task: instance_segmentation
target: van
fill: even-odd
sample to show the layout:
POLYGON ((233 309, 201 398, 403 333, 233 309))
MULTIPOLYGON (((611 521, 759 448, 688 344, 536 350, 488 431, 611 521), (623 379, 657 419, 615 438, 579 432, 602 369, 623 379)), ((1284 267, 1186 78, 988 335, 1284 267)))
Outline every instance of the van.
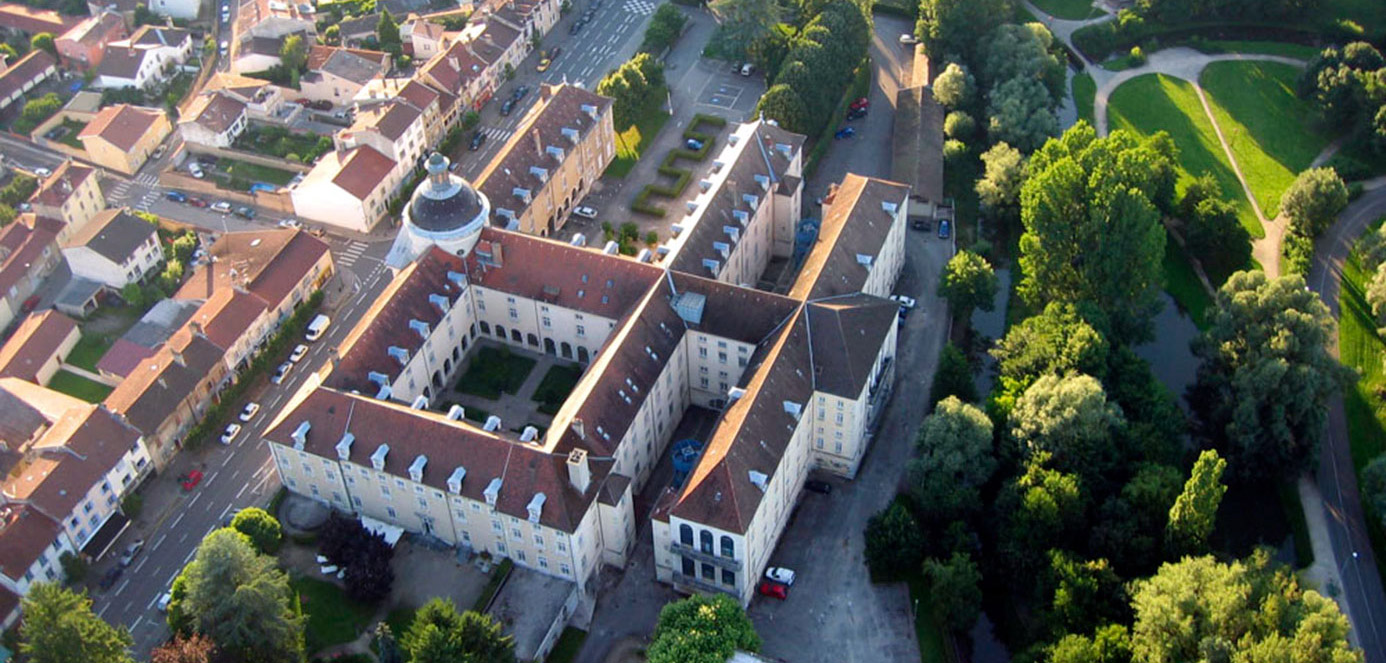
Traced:
POLYGON ((740 74, 747 77, 751 76, 754 70, 754 65, 750 62, 743 64, 740 70, 740 74))
POLYGON ((330 319, 327 315, 319 314, 309 323, 305 337, 307 341, 312 342, 320 339, 330 324, 330 319))

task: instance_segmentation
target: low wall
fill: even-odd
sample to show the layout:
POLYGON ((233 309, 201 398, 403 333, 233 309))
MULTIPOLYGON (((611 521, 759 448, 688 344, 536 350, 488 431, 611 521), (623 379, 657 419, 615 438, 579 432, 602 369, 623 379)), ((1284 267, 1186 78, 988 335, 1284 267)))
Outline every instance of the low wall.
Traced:
POLYGON ((73 158, 89 161, 91 157, 83 150, 74 148, 61 142, 47 139, 43 136, 54 128, 60 126, 66 118, 77 122, 88 123, 94 118, 94 114, 90 113, 65 110, 60 111, 36 127, 27 138, 35 144, 73 158))
POLYGON ((253 205, 270 211, 292 215, 294 209, 291 197, 287 191, 278 191, 274 192, 258 191, 252 193, 235 191, 219 188, 212 182, 197 179, 177 171, 169 170, 160 174, 159 179, 161 186, 196 194, 213 199, 223 199, 235 205, 253 205))
POLYGON ((298 162, 288 160, 230 148, 222 148, 194 143, 185 143, 187 151, 197 154, 204 154, 222 158, 228 158, 258 165, 301 173, 308 173, 312 167, 298 162))

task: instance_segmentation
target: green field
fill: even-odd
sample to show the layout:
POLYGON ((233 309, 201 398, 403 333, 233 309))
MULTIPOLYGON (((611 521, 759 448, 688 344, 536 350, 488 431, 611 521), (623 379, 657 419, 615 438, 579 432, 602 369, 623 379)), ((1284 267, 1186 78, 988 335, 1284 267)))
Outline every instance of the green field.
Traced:
POLYGON ((1199 77, 1217 122, 1264 215, 1269 219, 1277 215, 1280 196, 1329 142, 1326 137, 1310 129, 1308 121, 1312 112, 1310 104, 1298 98, 1294 92, 1299 69, 1283 63, 1226 61, 1211 63, 1199 77))
POLYGON ((1274 55, 1308 60, 1314 57, 1320 52, 1321 48, 1313 46, 1285 42, 1263 41, 1209 40, 1202 43, 1207 45, 1207 52, 1217 52, 1274 55))
POLYGON ((79 375, 65 370, 59 370, 47 386, 51 389, 91 403, 101 403, 112 390, 112 388, 79 375))
POLYGON ((374 612, 373 608, 348 599, 342 589, 334 584, 313 578, 300 577, 291 579, 290 584, 299 597, 306 623, 305 634, 306 649, 310 654, 331 646, 352 641, 366 628, 374 612))
POLYGON ((583 368, 578 364, 566 365, 554 364, 547 372, 534 392, 533 400, 539 404, 537 409, 541 412, 547 414, 556 414, 581 377, 583 368))
MULTIPOLYGON (((1376 325, 1365 297, 1365 290, 1371 277, 1354 251, 1344 265, 1339 304, 1339 358, 1344 365, 1356 370, 1361 377, 1356 383, 1346 388, 1343 395, 1353 466, 1358 472, 1376 456, 1386 451, 1386 402, 1378 395, 1386 385, 1386 373, 1383 369, 1383 360, 1386 356, 1386 341, 1378 334, 1376 325)), ((1386 577, 1386 541, 1379 518, 1367 517, 1367 522, 1380 573, 1386 577)))
POLYGON ((635 165, 659 133, 661 129, 671 116, 660 109, 656 109, 643 116, 634 124, 616 134, 616 155, 604 173, 614 177, 624 177, 635 165))
POLYGON ((1080 20, 1101 14, 1089 0, 1034 0, 1033 4, 1043 11, 1057 18, 1072 20, 1080 20))
POLYGON ((1090 124, 1094 124, 1094 110, 1096 86, 1091 74, 1082 73, 1074 76, 1071 84, 1071 88, 1077 112, 1079 118, 1086 121, 1090 124))
POLYGON ((1129 129, 1146 134, 1161 130, 1169 132, 1179 150, 1179 178, 1178 189, 1180 193, 1196 175, 1206 172, 1211 173, 1219 183, 1225 197, 1234 204, 1240 221, 1254 239, 1263 237, 1265 233, 1243 193, 1241 186, 1191 85, 1187 82, 1160 74, 1137 76, 1118 87, 1111 95, 1108 108, 1110 129, 1129 129))

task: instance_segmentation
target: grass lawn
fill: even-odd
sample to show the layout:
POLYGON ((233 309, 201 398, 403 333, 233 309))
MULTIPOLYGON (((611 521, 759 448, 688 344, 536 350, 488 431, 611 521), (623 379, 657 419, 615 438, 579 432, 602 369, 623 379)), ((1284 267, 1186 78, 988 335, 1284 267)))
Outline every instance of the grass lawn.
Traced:
POLYGON ((1078 20, 1088 18, 1100 13, 1089 0, 1034 0, 1033 4, 1041 10, 1053 16, 1061 19, 1078 20))
POLYGON ((306 648, 310 654, 331 646, 352 641, 365 629, 374 613, 372 608, 348 599, 342 589, 332 583, 308 577, 297 577, 290 580, 291 588, 298 594, 306 622, 305 634, 306 648))
POLYGON ((1309 129, 1308 120, 1312 112, 1310 104, 1295 95, 1294 88, 1300 70, 1287 64, 1268 62, 1226 62, 1212 62, 1201 75, 1200 82, 1207 95, 1215 117, 1264 215, 1269 219, 1277 215, 1280 196, 1330 141, 1327 137, 1309 129))
POLYGON ((1115 130, 1124 128, 1147 134, 1162 130, 1170 134, 1179 150, 1179 181, 1177 188, 1180 193, 1195 176, 1207 172, 1213 174, 1220 185, 1225 197, 1234 204, 1240 221, 1253 238, 1264 237, 1264 231, 1245 197, 1240 184, 1218 141, 1212 125, 1190 84, 1161 74, 1151 74, 1136 77, 1118 87, 1111 95, 1109 103, 1109 128, 1115 130))
POLYGON ((459 380, 456 387, 457 391, 493 400, 499 397, 501 393, 516 393, 534 367, 535 360, 527 357, 514 354, 507 349, 487 346, 478 349, 467 371, 459 380))
POLYGON ((1071 85, 1071 92, 1074 99, 1078 117, 1091 125, 1094 124, 1094 110, 1096 86, 1091 74, 1082 73, 1074 76, 1071 85))
POLYGON ((573 389, 582 375, 582 369, 580 365, 562 365, 556 364, 550 368, 536 389, 534 395, 533 400, 539 404, 538 411, 551 415, 556 413, 573 389))
POLYGON ((1143 64, 1143 61, 1139 61, 1128 53, 1124 55, 1120 55, 1099 64, 1102 68, 1109 71, 1118 72, 1134 68, 1143 64))
POLYGON ((1322 48, 1286 42, 1262 41, 1211 40, 1204 43, 1220 52, 1275 55, 1309 60, 1318 54, 1322 48))
POLYGON ((309 163, 325 152, 324 147, 330 149, 331 145, 330 141, 324 146, 317 135, 297 134, 281 129, 269 129, 252 125, 236 140, 235 148, 251 151, 281 158, 285 158, 291 155, 297 156, 305 163, 309 163))
POLYGON ((617 134, 616 138, 617 154, 605 172, 605 175, 622 178, 626 176, 638 161, 671 117, 658 108, 638 119, 636 123, 617 134))
POLYGON ((947 654, 946 635, 942 627, 936 622, 927 606, 932 605, 932 598, 928 593, 922 573, 916 572, 907 577, 912 602, 920 607, 915 616, 914 622, 920 651, 921 663, 948 663, 953 660, 947 654))
POLYGON ((58 370, 47 387, 51 389, 91 403, 100 403, 113 389, 113 388, 65 370, 58 370))
POLYGON ((85 146, 78 138, 81 132, 87 125, 87 123, 76 121, 68 118, 63 121, 61 125, 66 131, 58 141, 68 146, 78 150, 84 150, 85 146))
MULTIPOLYGON (((1386 373, 1383 369, 1383 360, 1386 356, 1386 342, 1377 334, 1375 322, 1365 298, 1365 289, 1371 277, 1355 252, 1345 262, 1340 296, 1339 333, 1339 357, 1344 365, 1356 370, 1362 378, 1344 390, 1344 405, 1354 469, 1359 472, 1367 463, 1386 450, 1386 403, 1377 395, 1386 385, 1386 373)), ((1367 522, 1380 573, 1386 577, 1386 539, 1379 518, 1367 517, 1367 522)))
POLYGON ((1162 264, 1166 289, 1182 311, 1187 314, 1199 330, 1207 329, 1207 313, 1214 301, 1198 278, 1188 257, 1180 246, 1171 238, 1167 238, 1165 252, 1162 264))
POLYGON ((574 660, 588 634, 583 630, 573 627, 566 627, 546 660, 546 663, 569 663, 574 660))
POLYGON ((97 334, 83 334, 66 359, 68 363, 87 370, 95 372, 97 363, 109 349, 112 343, 111 337, 97 334))
POLYGON ((218 160, 218 169, 226 174, 227 178, 233 182, 244 181, 250 183, 263 182, 280 186, 285 186, 291 182, 296 173, 289 171, 225 158, 218 160))

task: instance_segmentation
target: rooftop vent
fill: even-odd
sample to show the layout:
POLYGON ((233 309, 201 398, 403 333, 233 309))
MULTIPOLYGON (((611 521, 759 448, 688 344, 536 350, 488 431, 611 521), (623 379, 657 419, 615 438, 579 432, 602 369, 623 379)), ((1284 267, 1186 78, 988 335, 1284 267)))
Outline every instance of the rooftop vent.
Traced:
POLYGON ((743 225, 747 224, 749 220, 749 214, 747 211, 739 209, 735 209, 731 212, 734 218, 743 225))
POLYGON ((546 495, 542 492, 534 495, 527 506, 528 520, 533 523, 539 523, 543 506, 546 500, 546 495))
POLYGON ((428 298, 429 303, 436 306, 446 315, 450 309, 450 302, 447 297, 440 294, 430 294, 428 298))
POLYGON ((409 352, 404 348, 397 346, 389 346, 387 351, 390 356, 393 357, 400 362, 401 366, 407 365, 409 361, 409 352))
POLYGON ((347 431, 342 437, 335 447, 338 458, 342 461, 348 460, 350 456, 350 452, 354 441, 354 435, 347 431))
POLYGON ((719 173, 724 166, 724 164, 721 160, 714 160, 711 170, 712 173, 719 173))
POLYGON ((642 248, 636 257, 636 261, 644 263, 650 263, 652 256, 652 252, 647 248, 642 248))
POLYGON ((460 287, 465 288, 467 284, 467 278, 465 273, 450 271, 447 274, 448 280, 456 284, 460 287))
POLYGON ((512 194, 526 204, 530 203, 532 199, 532 194, 529 189, 520 187, 514 187, 512 190, 512 194))
POLYGON ((680 318, 691 324, 700 324, 707 298, 702 294, 691 292, 682 292, 675 296, 672 302, 673 307, 680 318))
POLYGON ((387 443, 383 443, 373 452, 370 458, 371 463, 374 469, 378 471, 383 471, 390 448, 387 443))
POLYGON ((761 174, 755 174, 754 178, 758 185, 759 184, 762 190, 768 190, 770 182, 769 177, 765 175, 761 174))
POLYGON ((427 456, 421 454, 414 459, 408 470, 411 480, 416 483, 421 483, 423 480, 423 473, 428 461, 427 456))
POLYGON ((493 432, 501 428, 502 424, 501 418, 494 415, 492 415, 487 418, 482 429, 488 432, 493 432))
POLYGON ((672 236, 677 237, 684 231, 684 227, 680 224, 676 223, 675 224, 671 224, 670 229, 672 236))
POLYGON ((462 484, 467 472, 464 466, 457 466, 447 479, 447 483, 449 491, 456 495, 460 494, 462 484))
POLYGON ((689 216, 692 216, 697 210, 699 206, 697 200, 690 200, 685 202, 685 206, 689 216))
POLYGON ((538 429, 533 426, 526 426, 523 430, 519 441, 526 442, 531 442, 536 440, 538 435, 538 429))
POLYGON ((303 421, 293 432, 291 435, 296 450, 303 450, 306 443, 306 437, 311 428, 311 423, 307 421, 303 421))
POLYGON ((597 119, 599 110, 596 106, 588 104, 584 104, 580 107, 582 112, 586 113, 589 117, 595 120, 597 119))
POLYGON ((863 254, 856 254, 856 261, 860 264, 866 267, 871 267, 874 261, 874 257, 869 255, 863 254))
POLYGON ((898 207, 897 203, 889 201, 882 201, 881 205, 883 210, 893 215, 898 211, 898 207))
POLYGON ((570 242, 572 246, 583 247, 587 245, 587 243, 585 235, 581 233, 576 233, 570 242))
POLYGON ((448 420, 459 421, 463 419, 465 415, 465 410, 462 405, 453 404, 446 413, 446 417, 448 420))
POLYGON ((430 334, 430 329, 428 324, 421 320, 415 319, 411 319, 409 323, 409 328, 420 334, 422 339, 427 340, 430 334))
POLYGON ((613 240, 606 243, 603 249, 603 253, 609 255, 615 255, 619 253, 619 243, 613 240))
POLYGON ((712 275, 716 276, 720 268, 720 262, 714 259, 706 258, 702 260, 702 265, 707 268, 708 268, 712 275))
POLYGON ((732 387, 728 392, 728 397, 729 401, 735 401, 743 397, 746 393, 745 389, 740 387, 732 387))
POLYGON ((577 129, 567 127, 563 127, 561 130, 562 135, 571 141, 575 146, 581 137, 577 129))
POLYGON ((792 158, 793 150, 792 145, 781 143, 776 143, 773 148, 782 154, 787 159, 792 158))
POLYGON ((542 182, 547 182, 548 178, 548 170, 538 166, 531 166, 529 169, 529 173, 537 178, 542 182))
POLYGON ((729 237, 731 241, 735 242, 739 241, 739 236, 740 228, 733 226, 723 226, 723 232, 729 237))
POLYGON ((388 386, 390 383, 390 379, 388 375, 375 371, 368 372, 368 379, 372 382, 382 386, 388 386))
POLYGON ((768 483, 768 476, 761 472, 753 470, 748 471, 748 479, 763 492, 767 491, 768 483))
POLYGON ((496 209, 495 212, 497 216, 505 218, 514 221, 516 217, 515 212, 509 208, 505 208, 501 207, 496 209))
POLYGON ((415 398, 411 404, 410 409, 419 410, 425 409, 429 403, 429 398, 426 396, 421 394, 415 398))
POLYGON ((782 402, 785 412, 791 415, 796 421, 799 420, 802 413, 802 404, 787 400, 782 402))
POLYGON ((583 449, 573 449, 569 454, 566 461, 570 482, 577 491, 584 494, 589 487, 591 476, 586 453, 583 449))
POLYGON ((497 477, 491 480, 483 493, 488 505, 494 508, 496 504, 500 490, 502 486, 503 482, 501 478, 497 477))
POLYGON ((565 152, 563 148, 555 146, 546 146, 545 151, 546 154, 553 156, 560 162, 565 159, 565 152))
POLYGON ((380 401, 389 400, 392 396, 392 387, 388 385, 382 385, 375 396, 376 400, 382 400, 380 401))
POLYGON ((743 194, 742 200, 747 203, 752 210, 757 209, 759 204, 759 197, 752 194, 743 194))
MULTIPOLYGON (((721 255, 723 259, 728 259, 730 251, 730 246, 727 242, 715 241, 713 243, 713 249, 721 255)), ((714 273, 716 271, 714 267, 714 273)))
POLYGON ((699 180, 699 186, 701 191, 705 192, 711 189, 713 185, 712 181, 705 179, 699 180))

